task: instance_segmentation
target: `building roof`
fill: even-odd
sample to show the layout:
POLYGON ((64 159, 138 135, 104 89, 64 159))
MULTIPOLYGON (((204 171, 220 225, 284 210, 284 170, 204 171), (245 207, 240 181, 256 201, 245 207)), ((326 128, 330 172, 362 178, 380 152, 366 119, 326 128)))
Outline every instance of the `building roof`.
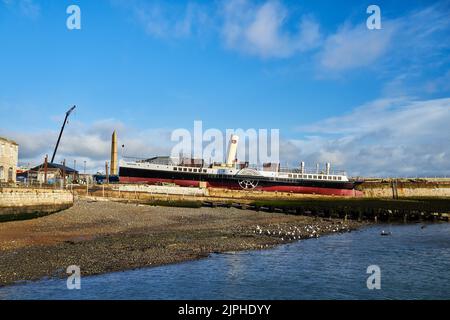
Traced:
POLYGON ((14 141, 0 136, 0 141, 2 141, 18 146, 18 144, 14 141))
MULTIPOLYGON (((78 171, 66 166, 65 167, 61 164, 52 163, 48 163, 47 166, 48 169, 60 169, 61 171, 63 170, 68 174, 74 174, 72 173, 78 174, 78 171)), ((29 170, 32 171, 44 170, 44 164, 42 164, 40 165, 35 167, 29 170)))

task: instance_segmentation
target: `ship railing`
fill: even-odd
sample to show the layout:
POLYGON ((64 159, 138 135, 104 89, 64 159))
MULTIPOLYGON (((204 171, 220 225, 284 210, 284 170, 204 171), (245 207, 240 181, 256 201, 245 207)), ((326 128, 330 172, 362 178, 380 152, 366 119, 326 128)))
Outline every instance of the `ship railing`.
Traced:
POLYGON ((300 168, 285 167, 281 167, 277 172, 275 168, 271 169, 273 170, 267 170, 269 169, 262 166, 253 165, 255 166, 250 166, 247 168, 253 169, 259 171, 267 171, 291 174, 299 174, 330 175, 338 175, 345 176, 347 175, 345 170, 337 169, 330 170, 328 174, 327 173, 323 168, 320 168, 318 172, 316 168, 304 168, 303 173, 300 168))

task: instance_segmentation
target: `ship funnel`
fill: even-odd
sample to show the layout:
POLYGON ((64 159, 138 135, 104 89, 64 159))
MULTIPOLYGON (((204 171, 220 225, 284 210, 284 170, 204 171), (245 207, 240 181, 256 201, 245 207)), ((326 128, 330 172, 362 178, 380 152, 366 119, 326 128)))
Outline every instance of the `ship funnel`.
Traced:
POLYGON ((326 163, 326 174, 329 175, 330 173, 331 164, 330 163, 326 163))
POLYGON ((237 152, 237 149, 239 138, 237 135, 232 135, 230 140, 226 165, 231 167, 235 161, 237 152))
POLYGON ((305 173, 305 162, 302 161, 300 164, 300 173, 303 174, 305 173))

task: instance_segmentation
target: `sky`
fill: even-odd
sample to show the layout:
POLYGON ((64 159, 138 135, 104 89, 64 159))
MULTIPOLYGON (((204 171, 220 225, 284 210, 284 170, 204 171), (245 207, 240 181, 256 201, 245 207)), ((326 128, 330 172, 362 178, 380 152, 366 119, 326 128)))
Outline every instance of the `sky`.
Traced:
POLYGON ((47 1, 29 0, 0 0, 0 135, 19 142, 19 160, 22 165, 38 165, 47 153, 51 155, 66 111, 73 105, 77 105, 64 133, 56 160, 80 164, 86 162, 89 173, 101 170, 109 157, 111 132, 117 129, 121 155, 140 157, 168 154, 174 143, 170 138, 172 131, 178 128, 193 130, 194 121, 202 120, 204 129, 280 129, 280 162, 296 165, 303 160, 312 168, 316 163, 331 162, 334 168, 344 169, 352 176, 450 176, 450 1, 408 1, 244 0, 212 1, 72 0, 47 1), (381 11, 381 29, 369 30, 366 25, 368 5, 377 4, 381 11), (66 11, 71 4, 81 9, 81 30, 68 30, 66 23, 70 15, 66 11))

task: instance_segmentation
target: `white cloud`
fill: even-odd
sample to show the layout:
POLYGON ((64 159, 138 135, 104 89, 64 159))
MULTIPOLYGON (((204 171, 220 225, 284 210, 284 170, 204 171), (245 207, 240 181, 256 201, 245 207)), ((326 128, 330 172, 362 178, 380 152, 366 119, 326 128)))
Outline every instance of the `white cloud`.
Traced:
POLYGON ((222 35, 228 48, 238 50, 245 53, 258 56, 265 58, 274 57, 288 57, 298 52, 309 50, 318 46, 321 38, 320 33, 319 26, 311 16, 303 16, 295 32, 289 32, 287 27, 288 11, 280 2, 274 1, 268 1, 261 4, 257 4, 244 0, 232 0, 224 2, 223 9, 223 18, 222 35))
MULTIPOLYGON (((91 123, 83 123, 76 121, 72 121, 67 125, 61 140, 55 160, 58 163, 65 159, 70 167, 75 159, 79 170, 85 160, 87 163, 87 169, 91 172, 104 169, 105 161, 110 161, 111 135, 115 129, 118 134, 118 151, 121 156, 143 158, 155 155, 169 154, 170 148, 170 130, 166 129, 137 130, 129 127, 120 122, 113 119, 105 119, 91 123)), ((60 131, 54 130, 46 130, 34 132, 23 132, 0 130, 0 135, 11 138, 19 144, 19 162, 23 165, 37 165, 41 163, 47 153, 50 159, 60 131)))
POLYGON ((450 41, 450 28, 449 9, 443 1, 414 11, 406 12, 400 17, 390 17, 381 6, 382 30, 368 30, 365 23, 368 16, 363 9, 356 24, 346 21, 333 32, 326 34, 310 13, 306 12, 300 17, 293 14, 292 5, 280 0, 264 0, 260 1, 242 0, 219 0, 213 3, 205 3, 192 0, 184 4, 158 1, 147 2, 142 0, 109 0, 132 12, 135 19, 151 37, 167 40, 185 38, 206 34, 219 34, 226 48, 246 54, 263 58, 287 58, 302 54, 318 67, 320 74, 325 75, 361 68, 371 67, 379 74, 393 78, 399 74, 406 74, 411 67, 420 65, 424 61, 444 61, 450 41), (315 57, 313 48, 319 51, 315 57))
POLYGON ((175 39, 186 38, 190 36, 206 33, 212 24, 212 18, 208 6, 194 2, 188 2, 186 5, 180 4, 156 1, 148 2, 140 0, 134 0, 126 1, 116 0, 112 3, 123 7, 131 11, 139 24, 142 25, 146 33, 150 36, 161 39, 175 39))
POLYGON ((320 63, 323 68, 330 70, 336 71, 355 68, 369 65, 375 61, 386 53, 391 43, 392 38, 396 30, 396 24, 390 24, 381 30, 368 30, 364 23, 353 27, 347 24, 339 28, 336 33, 329 36, 326 40, 320 56, 320 63))
POLYGON ((450 91, 450 70, 447 70, 443 75, 431 80, 427 81, 425 84, 425 91, 429 93, 443 92, 447 92, 450 91))
POLYGON ((33 0, 2 0, 4 4, 8 7, 18 11, 19 12, 23 15, 28 17, 34 19, 40 16, 40 13, 41 9, 39 4, 38 4, 33 0))
POLYGON ((283 157, 292 161, 306 160, 311 164, 330 161, 339 167, 347 169, 351 175, 376 176, 450 176, 450 145, 449 141, 450 133, 450 98, 421 101, 417 101, 406 98, 400 99, 381 99, 357 108, 349 114, 343 116, 326 119, 312 125, 299 128, 306 138, 286 141, 281 151, 283 157))
MULTIPOLYGON (((450 98, 420 101, 406 98, 382 99, 360 106, 348 114, 323 120, 297 129, 305 136, 300 139, 280 140, 280 158, 283 164, 287 162, 292 166, 297 166, 300 161, 305 161, 309 167, 314 167, 315 163, 331 162, 335 168, 344 169, 352 176, 450 176, 450 98)), ((109 160, 112 130, 117 129, 119 141, 119 156, 144 158, 156 155, 169 155, 172 147, 177 143, 170 141, 171 129, 136 130, 113 119, 106 119, 92 123, 70 122, 62 138, 56 161, 66 159, 68 165, 73 165, 73 159, 77 161, 78 170, 86 159, 88 171, 103 170, 105 161, 109 160), (120 148, 124 143, 125 149, 120 148)), ((0 131, 0 135, 15 139, 19 144, 21 164, 30 163, 34 165, 41 163, 45 154, 52 154, 58 131, 41 131, 29 133, 0 131)))
POLYGON ((388 74, 393 72, 398 73, 401 66, 406 68, 399 73, 409 72, 411 67, 416 67, 425 61, 447 56, 445 49, 449 49, 450 34, 449 7, 442 3, 438 3, 422 9, 410 12, 398 18, 390 18, 385 15, 381 6, 382 22, 382 30, 367 30, 364 20, 355 25, 346 22, 333 34, 328 35, 318 56, 321 68, 326 71, 333 71, 338 72, 372 65, 388 74))

